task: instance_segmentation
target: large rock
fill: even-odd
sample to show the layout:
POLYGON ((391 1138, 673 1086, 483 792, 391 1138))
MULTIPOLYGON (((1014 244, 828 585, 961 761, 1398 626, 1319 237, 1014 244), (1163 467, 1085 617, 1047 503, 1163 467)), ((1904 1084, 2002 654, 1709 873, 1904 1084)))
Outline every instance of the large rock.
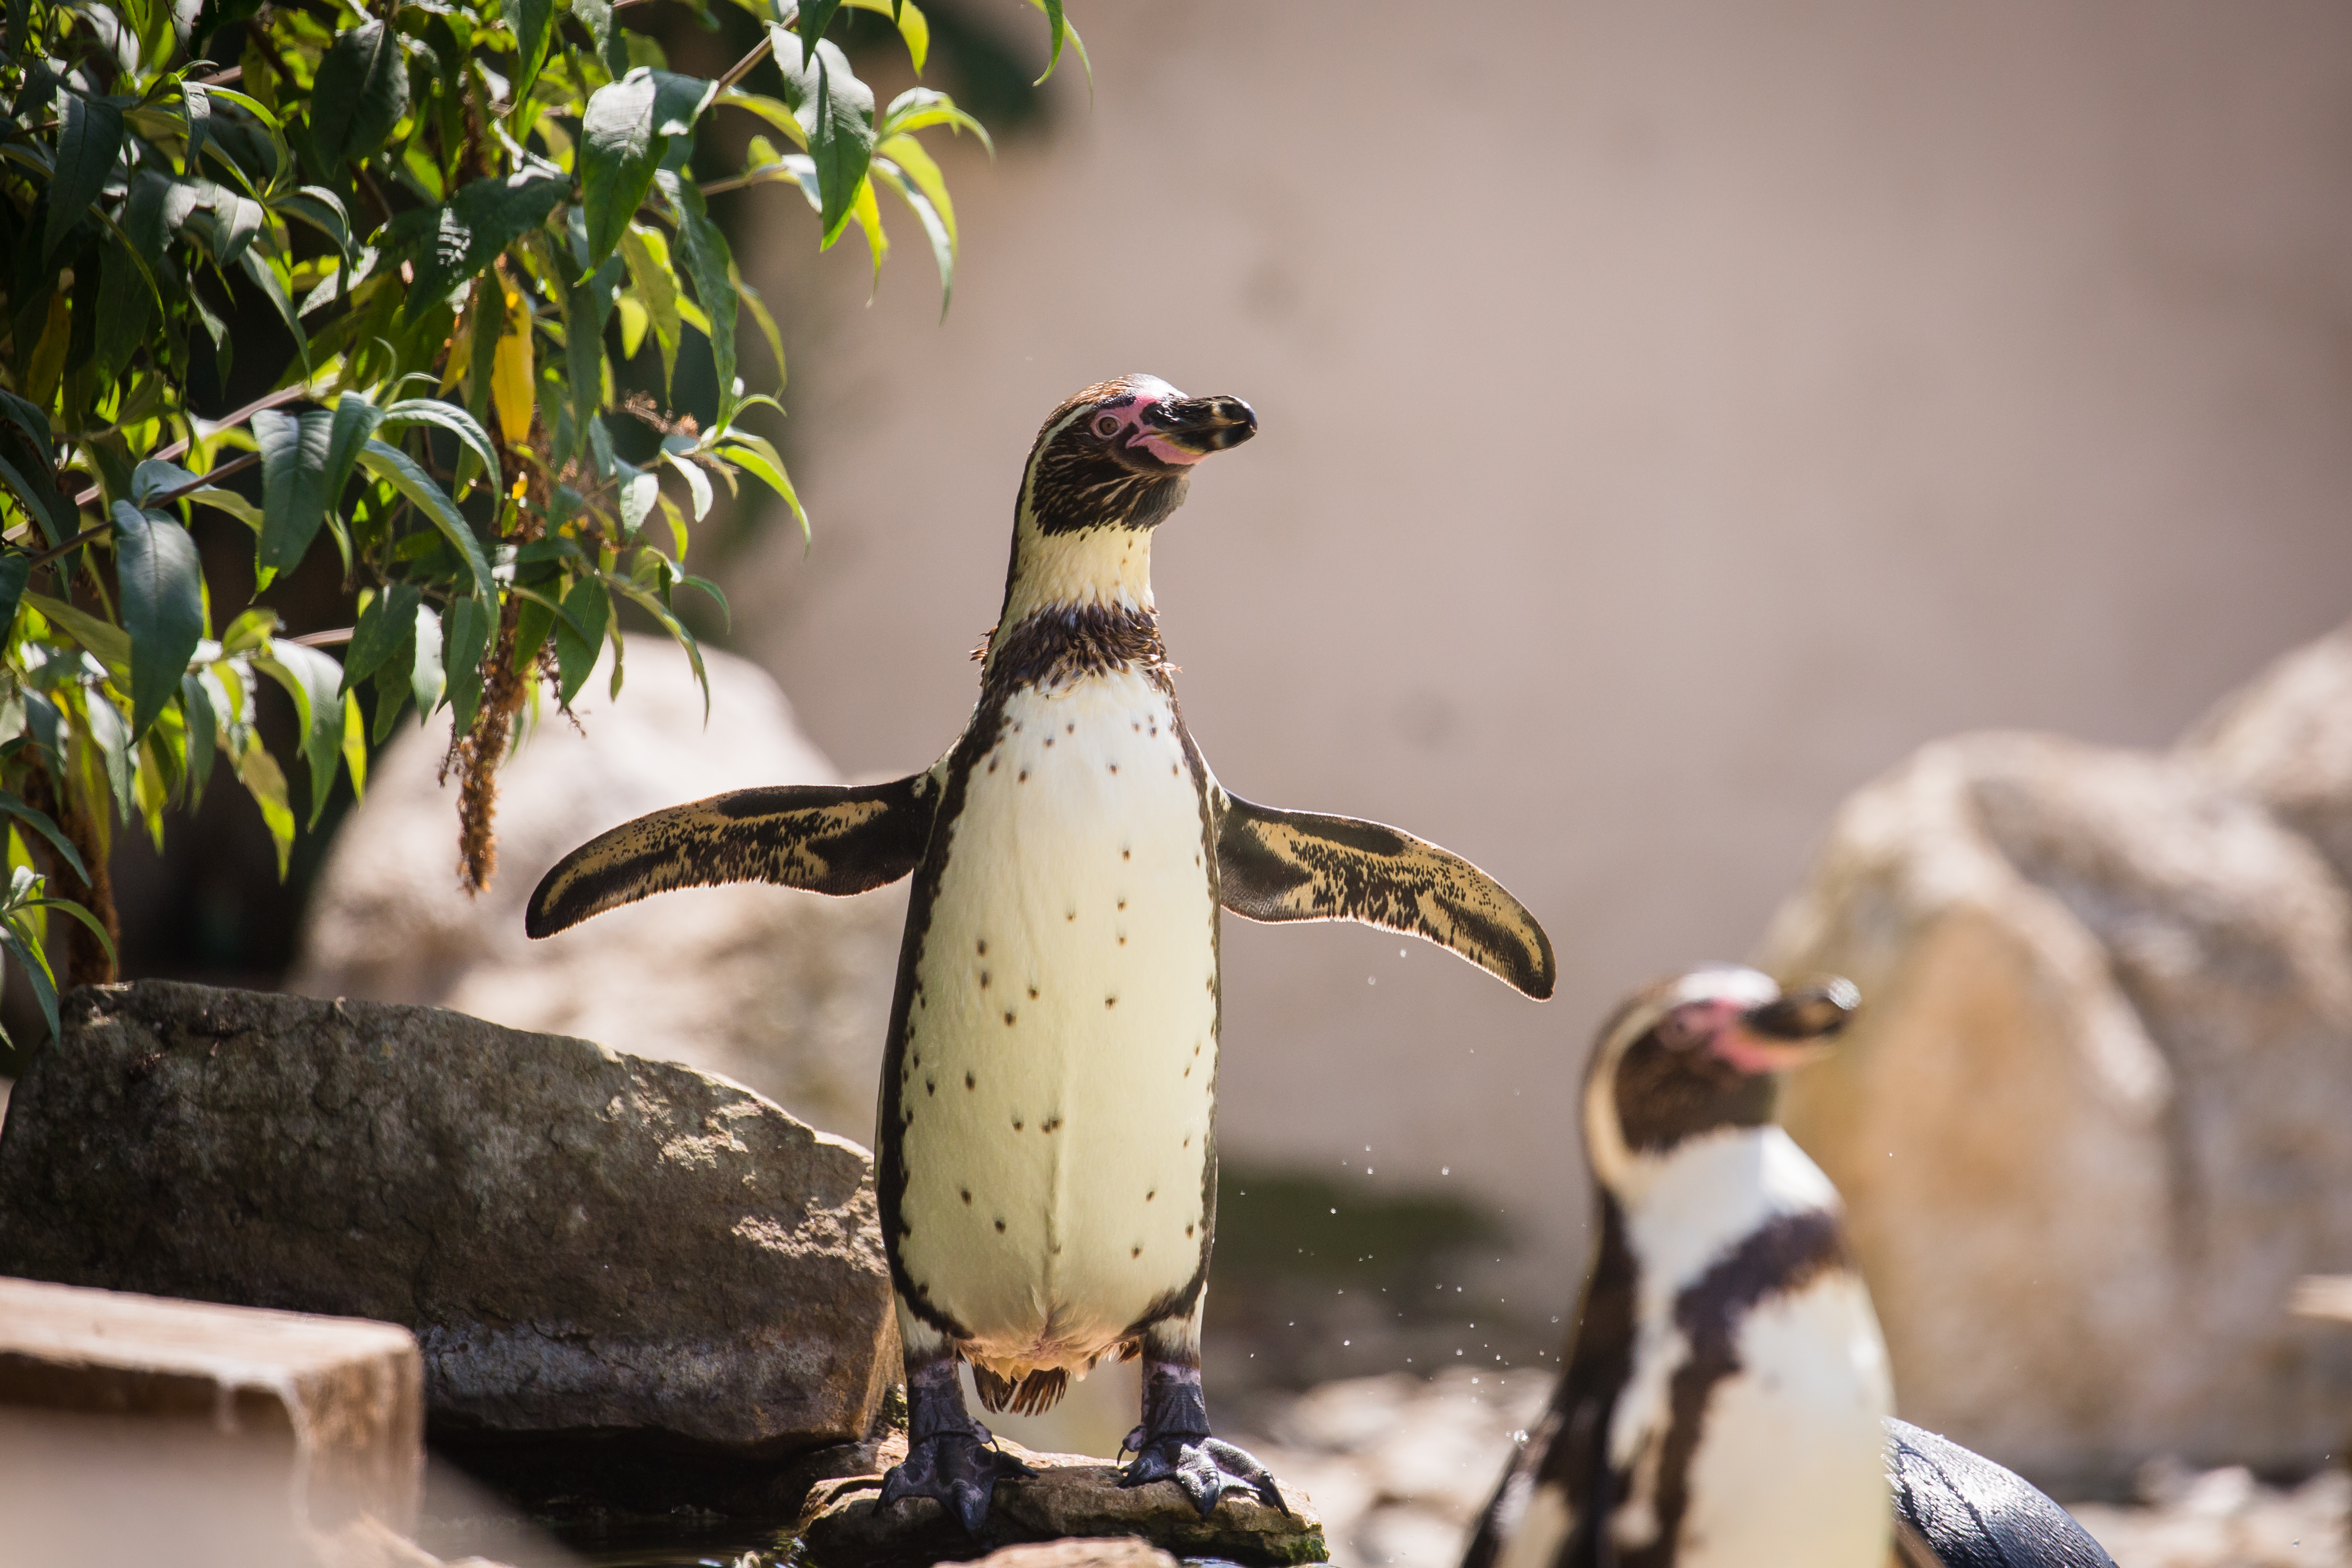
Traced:
MULTIPOLYGON (((1866 1009, 1832 1060, 1791 1082, 1783 1119, 1845 1194, 1853 1240, 1885 1326, 1903 1413, 2059 1489, 2111 1488, 2157 1456, 2282 1469, 2312 1467, 2338 1447, 2352 1396, 2352 1345, 2285 1311, 2297 1276, 2352 1260, 2352 896, 2315 844, 2201 758, 2105 750, 2044 737, 1995 733, 1934 744, 1843 808, 1803 890, 1776 916, 1759 958, 1782 975, 1839 971, 1860 983, 1866 1009)), ((2247 737, 2256 719, 2242 711, 2229 726, 2239 755, 2271 755, 2273 777, 2309 778, 2247 737)))
MULTIPOLYGON (((902 1437, 877 1449, 871 1472, 822 1481, 810 1490, 798 1531, 806 1559, 817 1568, 921 1568, 1000 1552, 1008 1547, 1087 1538, 1130 1538, 1187 1560, 1212 1559, 1252 1568, 1281 1568, 1325 1562, 1328 1556, 1321 1521, 1307 1495, 1286 1484, 1286 1514, 1251 1498, 1230 1493, 1204 1521, 1172 1480, 1123 1489, 1117 1467, 1102 1459, 1066 1454, 1041 1454, 1001 1439, 1000 1446, 1038 1470, 1034 1478, 998 1481, 977 1542, 932 1499, 908 1499, 886 1509, 878 1503, 882 1472, 905 1456, 902 1437)), ((1094 1568, 1096 1560, 1074 1544, 1055 1552, 1007 1556, 1005 1568, 1049 1568, 1066 1561, 1094 1568)), ((1129 1568, 1126 1555, 1103 1568, 1129 1568)))
POLYGON ((608 700, 605 670, 593 676, 575 705, 581 726, 545 711, 499 774, 499 872, 488 894, 469 899, 457 880, 457 782, 438 780, 450 727, 446 713, 427 729, 408 728, 373 762, 366 796, 339 829, 307 912, 302 954, 289 988, 303 994, 446 1007, 521 1029, 625 1042, 635 1055, 684 1061, 740 1081, 820 1129, 870 1142, 880 1059, 906 897, 904 887, 845 900, 759 884, 680 891, 598 917, 545 942, 525 937, 522 913, 530 890, 557 859, 597 833, 647 811, 740 787, 840 781, 835 768, 802 733, 775 683, 747 662, 709 652, 709 719, 683 653, 661 638, 632 641, 623 697, 608 700))
POLYGON ((890 1301, 866 1152, 807 1127, 737 1085, 673 1064, 642 1061, 583 1040, 522 1033, 449 1011, 229 991, 152 981, 74 992, 61 1039, 36 1052, 0 1134, 0 1271, 61 1282, 388 1320, 414 1330, 422 1343, 426 1401, 436 1432, 514 1435, 590 1428, 740 1453, 772 1455, 863 1437, 898 1367, 890 1301))

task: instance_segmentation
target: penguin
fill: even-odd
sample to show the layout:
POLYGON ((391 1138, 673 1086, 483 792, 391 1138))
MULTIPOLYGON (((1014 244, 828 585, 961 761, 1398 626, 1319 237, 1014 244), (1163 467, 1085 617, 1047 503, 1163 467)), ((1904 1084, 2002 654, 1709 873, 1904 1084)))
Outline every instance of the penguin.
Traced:
POLYGON ((1581 1112, 1599 1215, 1599 1244, 1559 1382, 1543 1416, 1490 1497, 1462 1562, 1465 1568, 2114 1568, 2086 1531, 2023 1479, 1948 1441, 1894 1419, 1886 1354, 1869 1296, 1844 1241, 1840 1198, 1824 1175, 1772 1121, 1780 1074, 1823 1052, 1859 1004, 1855 988, 1841 978, 1789 994, 1754 969, 1712 965, 1656 982, 1622 1005, 1603 1028, 1586 1072, 1581 1112))
POLYGON ((1236 396, 1187 397, 1159 377, 1130 375, 1082 389, 1045 418, 1021 476, 1002 612, 982 646, 981 694, 964 731, 931 768, 886 784, 751 789, 653 813, 592 840, 554 866, 531 896, 525 926, 537 938, 663 889, 753 880, 845 895, 914 876, 886 1047, 877 1138, 878 1203, 906 1363, 910 1450, 885 1479, 882 1501, 932 1497, 977 1535, 998 1479, 1027 1473, 965 1408, 957 1364, 968 1363, 986 1410, 1042 1411, 1105 1355, 1143 1360, 1143 1401, 1123 1485, 1174 1479, 1204 1518, 1237 1490, 1286 1511, 1277 1483, 1250 1454, 1212 1436, 1201 1381, 1201 1327, 1215 1222, 1220 910, 1256 921, 1352 920, 1434 941, 1539 1000, 1552 992, 1557 963, 1543 928, 1517 898, 1465 859, 1386 825, 1255 805, 1223 788, 1182 723, 1149 574, 1154 530, 1179 507, 1197 464, 1255 435, 1256 414, 1236 396))

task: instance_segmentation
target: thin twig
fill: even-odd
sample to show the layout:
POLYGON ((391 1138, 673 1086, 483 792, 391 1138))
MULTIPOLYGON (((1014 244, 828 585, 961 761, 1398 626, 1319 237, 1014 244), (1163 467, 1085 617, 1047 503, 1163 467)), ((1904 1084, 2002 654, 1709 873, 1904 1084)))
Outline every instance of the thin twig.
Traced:
POLYGON ((724 74, 716 83, 716 91, 724 92, 730 89, 770 53, 770 45, 764 41, 755 47, 724 74))
MULTIPOLYGON (((265 396, 236 411, 221 421, 212 422, 215 429, 224 429, 245 422, 256 413, 310 396, 308 382, 303 382, 265 396)), ((166 461, 184 454, 194 441, 191 435, 150 455, 149 460, 166 461)), ((77 509, 98 499, 100 493, 99 486, 93 486, 73 497, 73 504, 77 509)))
POLYGON ((339 645, 350 643, 355 634, 355 627, 347 627, 311 632, 285 640, 305 646, 320 647, 339 645))
POLYGON ((242 65, 227 68, 217 74, 195 79, 192 85, 206 87, 224 86, 241 80, 242 65))
MULTIPOLYGON (((258 454, 247 453, 187 483, 149 497, 147 505, 152 507, 163 505, 244 469, 258 461, 258 454)), ((28 565, 28 570, 46 565, 110 531, 115 525, 109 519, 35 557, 28 565)), ((85 500, 95 497, 95 490, 80 499, 85 500)))

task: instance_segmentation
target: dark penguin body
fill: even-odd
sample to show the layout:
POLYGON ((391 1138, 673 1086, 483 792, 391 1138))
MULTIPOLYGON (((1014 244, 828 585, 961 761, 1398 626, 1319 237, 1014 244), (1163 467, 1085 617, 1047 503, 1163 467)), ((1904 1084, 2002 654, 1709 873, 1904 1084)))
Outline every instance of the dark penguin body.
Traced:
POLYGON ((1105 1354, 1144 1357, 1147 1395, 1129 1481, 1177 1479, 1204 1512, 1234 1486, 1280 1497, 1255 1460, 1210 1437, 1199 1380, 1199 1325, 1214 1226, 1219 910, 1265 921, 1351 919, 1436 940, 1533 996, 1549 996, 1556 970, 1548 940, 1524 906, 1473 865, 1407 834, 1373 823, 1257 807, 1223 790, 1183 727, 1149 583, 1151 532, 1181 501, 1192 465, 1253 434, 1255 416, 1238 399, 1187 399, 1153 377, 1131 377, 1086 389, 1048 416, 1022 479, 1003 610, 986 646, 980 700, 961 737, 931 769, 885 786, 747 790, 638 819, 573 852, 534 893, 528 928, 537 936, 664 888, 754 879, 844 894, 915 875, 887 1046, 877 1138, 879 1200, 908 1366, 912 1447, 885 1496, 931 1495, 977 1524, 994 1479, 1013 1470, 962 1407, 955 1364, 968 1361, 989 1408, 1043 1409, 1105 1354))
POLYGON ((1845 982, 1787 996, 1752 969, 1701 968, 1652 987, 1621 1008, 1601 1036, 1583 1092, 1587 1145, 1598 1195, 1600 1240, 1562 1376, 1544 1417, 1487 1503, 1463 1568, 2095 1568, 2113 1566, 2073 1519, 2021 1479, 1955 1445, 1892 1419, 1884 1350, 1865 1288, 1848 1257, 1834 1189, 1771 1119, 1779 1072, 1803 1061, 1843 1026, 1855 1000, 1845 982))

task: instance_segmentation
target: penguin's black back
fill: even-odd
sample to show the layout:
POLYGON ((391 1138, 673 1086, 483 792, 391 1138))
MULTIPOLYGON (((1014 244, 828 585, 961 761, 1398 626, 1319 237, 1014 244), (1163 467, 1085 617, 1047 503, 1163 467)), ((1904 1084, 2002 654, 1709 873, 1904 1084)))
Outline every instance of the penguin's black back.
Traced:
POLYGON ((1943 1437, 1891 1417, 1886 1423, 1886 1461, 1898 1521, 1898 1560, 1907 1568, 2116 1568, 2111 1557, 2074 1519, 2047 1496, 2012 1472, 1943 1437), (1919 1555, 1923 1544, 1932 1555, 1919 1555))

